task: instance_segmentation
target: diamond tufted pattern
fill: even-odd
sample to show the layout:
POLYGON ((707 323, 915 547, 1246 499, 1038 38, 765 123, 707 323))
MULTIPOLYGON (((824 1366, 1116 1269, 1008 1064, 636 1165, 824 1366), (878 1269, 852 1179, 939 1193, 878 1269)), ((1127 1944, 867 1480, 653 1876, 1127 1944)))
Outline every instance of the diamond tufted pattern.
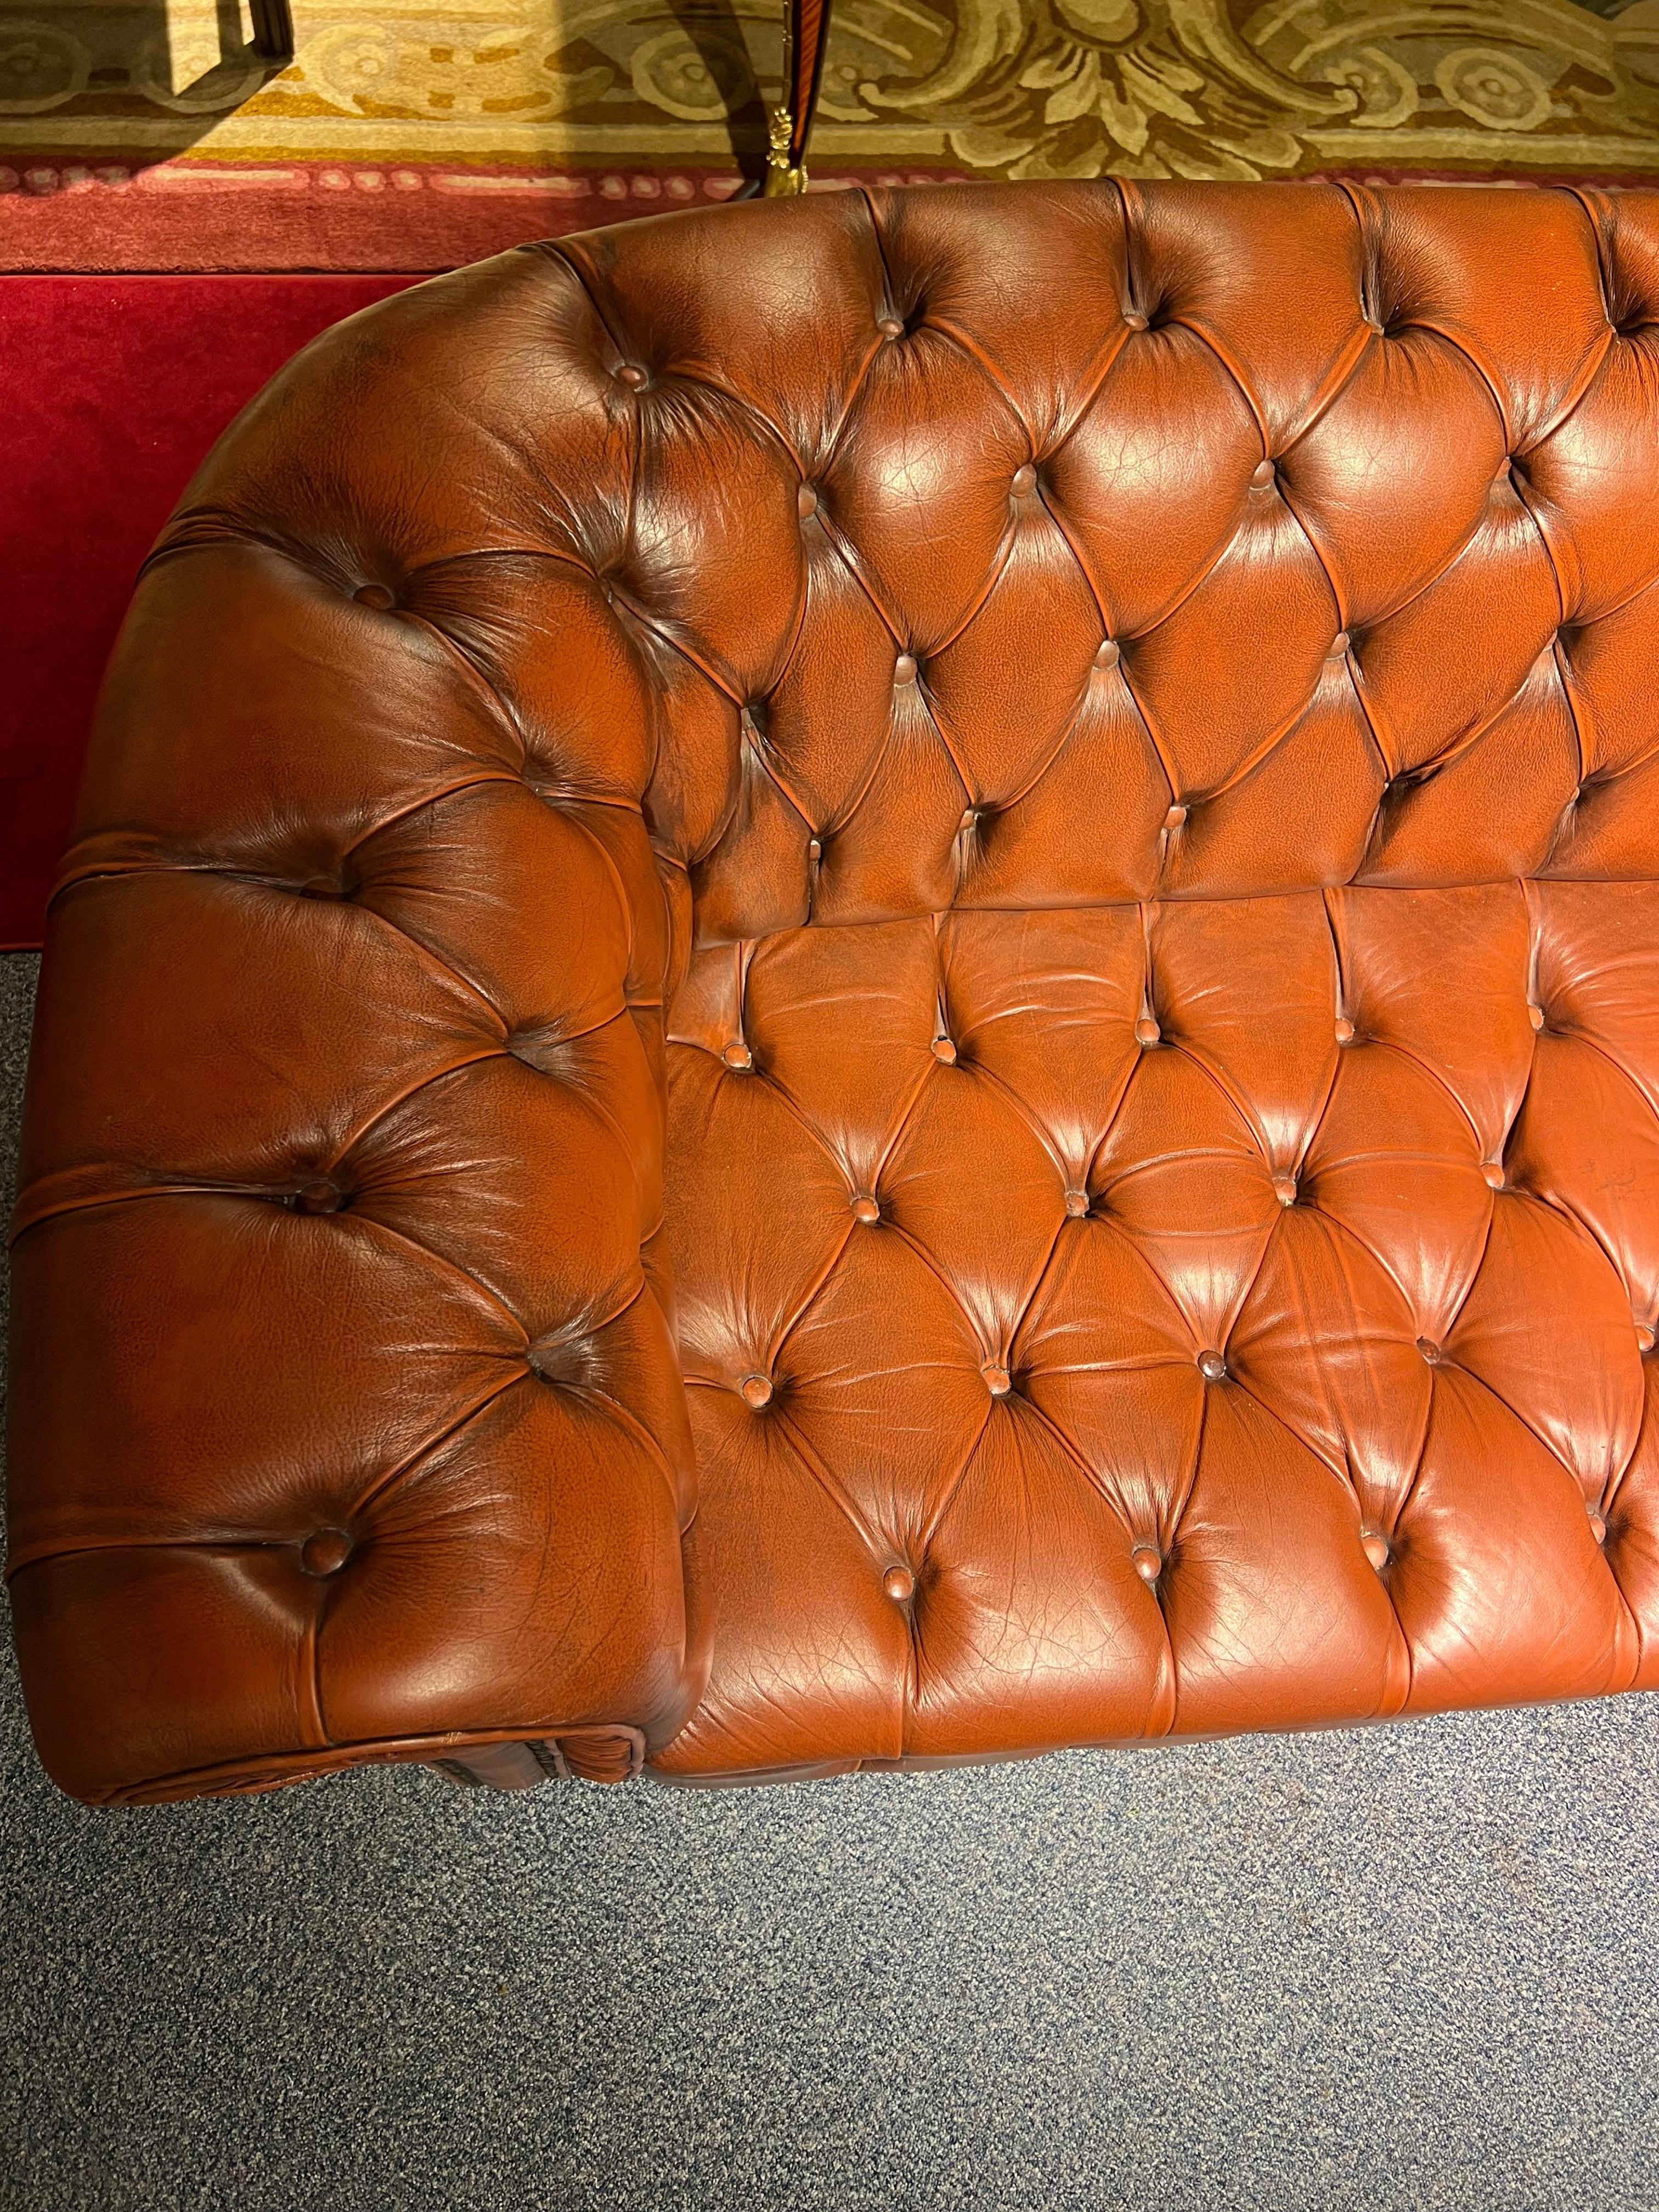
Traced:
POLYGON ((1103 185, 823 195, 631 225, 465 270, 356 318, 279 377, 218 447, 147 568, 116 659, 47 945, 17 1219, 10 1576, 31 1714, 52 1772, 94 1799, 263 1786, 331 1765, 528 1743, 546 1771, 702 1779, 1357 1718, 1659 1683, 1659 726, 1652 489, 1659 466, 1659 199, 1639 194, 1103 185))

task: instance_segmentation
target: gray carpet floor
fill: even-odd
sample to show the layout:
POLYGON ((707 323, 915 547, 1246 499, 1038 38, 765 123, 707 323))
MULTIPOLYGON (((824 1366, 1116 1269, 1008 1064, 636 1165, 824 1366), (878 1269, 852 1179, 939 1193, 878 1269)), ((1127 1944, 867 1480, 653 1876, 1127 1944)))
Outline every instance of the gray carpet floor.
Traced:
MULTIPOLYGON (((9 1657, 0 1675, 0 2205, 81 2211, 580 2208, 1195 2208, 1650 2212, 1659 2203, 1659 1700, 1468 1717, 1395 1728, 714 1795, 564 1785, 514 1800, 458 1792, 424 1771, 362 1774, 246 1803, 94 1815, 58 1797, 37 1769, 9 1657)), ((0 959, 0 1185, 9 1187, 33 962, 0 959)))

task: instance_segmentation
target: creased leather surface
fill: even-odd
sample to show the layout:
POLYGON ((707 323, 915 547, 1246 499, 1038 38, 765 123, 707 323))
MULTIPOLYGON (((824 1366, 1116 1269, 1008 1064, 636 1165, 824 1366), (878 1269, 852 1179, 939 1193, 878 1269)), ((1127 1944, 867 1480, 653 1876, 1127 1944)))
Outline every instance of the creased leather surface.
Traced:
POLYGON ((684 1778, 1348 1719, 1659 1681, 1653 1333, 1659 1298, 1659 957, 1652 492, 1659 464, 1659 203, 1644 195, 1103 185, 833 195, 632 226, 467 270, 357 319, 276 381, 208 464, 141 587, 111 684, 48 947, 19 1215, 12 1585, 33 1715, 52 1771, 86 1795, 220 1787, 425 1742, 637 1729, 656 1771, 684 1778))

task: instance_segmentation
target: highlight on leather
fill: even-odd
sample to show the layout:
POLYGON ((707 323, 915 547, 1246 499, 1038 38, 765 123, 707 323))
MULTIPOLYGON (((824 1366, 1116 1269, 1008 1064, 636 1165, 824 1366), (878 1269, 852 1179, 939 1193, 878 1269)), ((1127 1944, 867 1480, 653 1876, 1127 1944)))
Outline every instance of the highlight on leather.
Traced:
POLYGON ((262 1787, 362 1759, 433 1759, 459 1780, 744 1779, 1595 1694, 1659 1682, 1654 1329, 1659 1311, 1658 198, 1642 193, 1108 184, 823 194, 635 223, 458 271, 354 318, 276 379, 210 457, 144 572, 110 676, 45 957, 15 1224, 9 1577, 30 1717, 51 1772, 94 1801, 262 1787))

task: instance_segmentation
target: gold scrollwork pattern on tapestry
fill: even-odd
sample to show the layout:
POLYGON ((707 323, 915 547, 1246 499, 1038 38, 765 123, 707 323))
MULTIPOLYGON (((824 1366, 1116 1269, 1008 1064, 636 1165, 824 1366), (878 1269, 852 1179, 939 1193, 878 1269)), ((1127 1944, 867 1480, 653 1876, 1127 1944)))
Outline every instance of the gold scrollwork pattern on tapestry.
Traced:
MULTIPOLYGON (((1244 178, 1358 167, 1624 172, 1659 169, 1659 0, 838 0, 823 83, 816 167, 1016 176, 1244 178)), ((455 0, 441 14, 414 0, 294 0, 297 52, 290 68, 264 82, 252 56, 222 52, 216 0, 170 0, 159 40, 155 0, 88 0, 48 14, 36 0, 0 0, 0 112, 18 118, 39 147, 61 115, 65 143, 93 115, 109 121, 163 110, 219 113, 212 150, 235 156, 241 142, 303 157, 312 145, 337 159, 396 143, 411 158, 719 165, 732 125, 776 86, 781 0, 455 0)))
POLYGON ((42 114, 68 104, 87 90, 92 60, 85 43, 58 25, 35 17, 9 12, 0 13, 0 112, 20 115, 42 114))
POLYGON ((1659 164, 1659 19, 1650 0, 1611 21, 1572 0, 1275 0, 1249 9, 1221 0, 958 0, 951 46, 938 70, 917 82, 877 79, 862 89, 870 106, 942 126, 951 150, 970 168, 1021 177, 1167 176, 1248 178, 1321 166, 1334 139, 1351 160, 1373 135, 1379 162, 1401 160, 1384 134, 1425 139, 1441 161, 1500 167, 1516 159, 1516 134, 1536 133, 1540 161, 1583 160, 1585 141, 1636 142, 1623 160, 1640 163, 1644 141, 1659 164))

